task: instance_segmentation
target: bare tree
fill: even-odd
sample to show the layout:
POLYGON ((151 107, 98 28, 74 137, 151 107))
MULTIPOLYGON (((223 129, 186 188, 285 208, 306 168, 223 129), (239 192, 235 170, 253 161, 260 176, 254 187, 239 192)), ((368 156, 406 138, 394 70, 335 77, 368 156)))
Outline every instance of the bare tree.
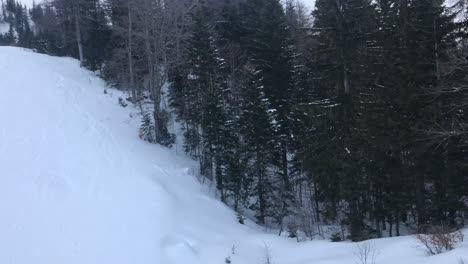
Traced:
POLYGON ((374 247, 370 242, 363 242, 365 243, 360 243, 356 244, 356 249, 354 253, 354 254, 356 258, 356 264, 376 264, 376 260, 378 253, 374 247))
POLYGON ((419 234, 415 237, 418 241, 426 250, 430 255, 434 255, 442 253, 445 251, 449 251, 454 249, 457 244, 463 242, 464 234, 459 230, 452 230, 445 226, 429 226, 428 231, 424 234, 419 234))
POLYGON ((430 99, 439 106, 439 119, 433 121, 433 127, 422 132, 425 135, 421 138, 427 142, 430 147, 441 148, 445 149, 454 148, 462 150, 468 148, 468 121, 466 113, 468 110, 468 79, 465 77, 468 72, 468 46, 466 41, 462 41, 459 47, 448 51, 444 54, 447 60, 440 64, 440 76, 438 80, 438 85, 433 88, 428 89, 427 93, 430 99))
POLYGON ((143 87, 150 95, 153 102, 153 115, 155 123, 156 142, 161 143, 166 130, 167 118, 161 109, 162 93, 162 89, 168 80, 168 72, 173 63, 171 57, 180 60, 182 36, 183 29, 187 22, 186 18, 194 5, 194 1, 190 0, 177 0, 168 2, 160 0, 129 0, 132 4, 135 14, 134 23, 136 24, 134 33, 141 45, 146 67, 143 76, 140 76, 143 87))

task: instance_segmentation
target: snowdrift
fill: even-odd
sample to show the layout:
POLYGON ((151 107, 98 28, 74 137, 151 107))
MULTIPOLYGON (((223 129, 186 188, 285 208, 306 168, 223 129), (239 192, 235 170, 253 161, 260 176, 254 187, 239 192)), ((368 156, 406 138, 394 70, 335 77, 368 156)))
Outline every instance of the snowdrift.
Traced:
MULTIPOLYGON (((300 243, 263 232, 253 224, 249 226, 240 225, 232 211, 214 198, 202 191, 203 188, 191 173, 196 164, 180 153, 143 142, 136 136, 140 120, 135 109, 119 107, 118 100, 121 92, 110 89, 105 94, 106 85, 102 80, 80 67, 76 59, 52 57, 17 48, 0 46, 0 263, 89 264, 119 263, 132 264, 156 263, 161 264, 223 264, 228 256, 233 264, 264 264, 267 246, 273 264, 341 263, 356 263, 356 244, 319 241, 300 243)), ((468 259, 468 243, 461 244, 456 250, 430 258, 411 236, 369 241, 376 253, 376 263, 425 263, 457 263, 461 257, 468 259)))

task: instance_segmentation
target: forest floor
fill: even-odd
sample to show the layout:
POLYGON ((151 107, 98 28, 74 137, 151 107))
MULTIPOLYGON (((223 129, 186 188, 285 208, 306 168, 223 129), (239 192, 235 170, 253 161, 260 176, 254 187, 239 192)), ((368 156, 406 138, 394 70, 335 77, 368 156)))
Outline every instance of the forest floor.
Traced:
POLYGON ((316 241, 298 243, 294 240, 263 232, 261 228, 250 222, 246 225, 239 224, 234 212, 207 192, 195 176, 196 164, 179 150, 164 148, 144 142, 137 137, 141 118, 137 110, 128 105, 125 109, 118 104, 118 98, 126 96, 122 92, 108 88, 104 81, 80 67, 76 59, 60 58, 37 54, 28 50, 0 46, 0 263, 71 264, 135 263, 182 264, 223 264, 228 256, 233 264, 266 264, 268 255, 273 264, 360 264, 359 248, 371 248, 367 264, 457 264, 463 258, 468 259, 468 241, 458 245, 454 251, 430 257, 412 236, 371 240, 363 243, 316 241))

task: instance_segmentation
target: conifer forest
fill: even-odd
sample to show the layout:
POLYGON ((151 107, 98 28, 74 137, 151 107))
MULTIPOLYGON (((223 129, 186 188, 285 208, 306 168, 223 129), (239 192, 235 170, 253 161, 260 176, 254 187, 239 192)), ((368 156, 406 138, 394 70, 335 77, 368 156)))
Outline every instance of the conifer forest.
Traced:
POLYGON ((236 212, 240 223, 249 218, 261 225, 294 235, 300 231, 310 238, 322 233, 325 226, 336 226, 339 239, 362 240, 387 236, 397 236, 423 230, 429 226, 463 227, 468 219, 468 2, 464 0, 317 0, 311 8, 295 0, 50 0, 26 6, 16 0, 1 0, 0 20, 7 29, 0 36, 0 45, 27 48, 39 53, 79 59, 81 65, 105 79, 109 86, 126 92, 127 97, 119 100, 121 107, 136 107, 141 113, 140 139, 170 148, 181 141, 187 155, 199 163, 199 173, 216 188, 218 197, 236 212))

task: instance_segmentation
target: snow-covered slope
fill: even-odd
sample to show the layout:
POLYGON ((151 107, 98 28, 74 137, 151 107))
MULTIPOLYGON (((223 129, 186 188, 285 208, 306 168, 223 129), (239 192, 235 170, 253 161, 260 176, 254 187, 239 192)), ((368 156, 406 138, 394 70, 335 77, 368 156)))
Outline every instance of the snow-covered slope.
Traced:
MULTIPOLYGON (((78 62, 72 59, 51 57, 16 48, 0 47, 0 263, 41 264, 94 264, 146 264, 222 264, 229 255, 233 264, 264 264, 265 245, 269 248, 274 264, 356 263, 356 243, 332 243, 324 241, 297 243, 293 240, 262 233, 255 228, 238 224, 235 215, 225 206, 202 191, 202 187, 189 172, 196 165, 179 153, 140 141, 137 136, 139 120, 134 109, 120 107, 117 100, 120 93, 111 89, 104 95, 105 83, 87 71, 79 68, 78 62)), ((377 252, 377 264, 410 263, 455 263, 463 256, 468 259, 468 244, 464 244, 452 252, 429 258, 411 237, 370 241, 377 252)))

